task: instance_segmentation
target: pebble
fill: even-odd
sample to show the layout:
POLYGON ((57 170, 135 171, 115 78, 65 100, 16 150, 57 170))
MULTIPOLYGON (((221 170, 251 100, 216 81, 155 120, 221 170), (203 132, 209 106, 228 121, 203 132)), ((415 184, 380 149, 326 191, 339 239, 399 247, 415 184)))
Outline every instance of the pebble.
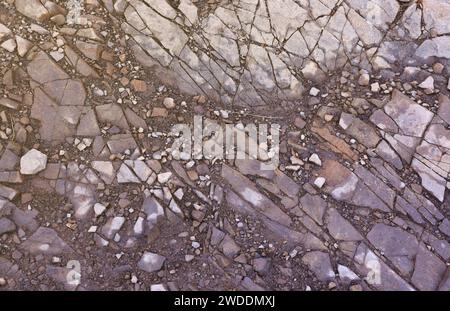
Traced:
POLYGON ((298 118, 295 118, 294 124, 297 128, 302 129, 306 126, 306 122, 300 117, 296 117, 298 118))
POLYGON ((166 259, 165 257, 158 254, 149 252, 145 252, 138 263, 138 268, 145 271, 150 273, 153 272, 159 271, 162 267, 166 259))
POLYGON ((325 121, 329 122, 332 121, 334 116, 329 114, 326 114, 324 117, 325 121))
POLYGON ((364 73, 362 74, 361 74, 358 80, 358 84, 362 86, 368 86, 370 82, 370 77, 368 73, 364 73))
POLYGON ((310 90, 309 95, 310 93, 310 95, 315 97, 316 96, 320 93, 320 90, 314 87, 313 86, 310 90))
POLYGON ((419 87, 423 89, 434 90, 434 78, 431 76, 428 77, 428 78, 424 80, 420 85, 419 83, 419 87))
POLYGON ((294 156, 291 156, 290 160, 293 165, 304 165, 304 162, 300 159, 294 156))
POLYGON ((46 168, 47 162, 47 155, 43 154, 43 153, 35 149, 32 149, 29 151, 23 156, 22 157, 20 161, 20 173, 24 175, 33 175, 38 173, 42 171, 46 168))
POLYGON ((167 109, 172 109, 176 107, 174 106, 176 106, 173 98, 172 98, 169 97, 164 99, 163 104, 167 109))
POLYGON ((322 164, 322 162, 318 155, 315 153, 311 155, 309 159, 310 162, 315 164, 319 166, 323 165, 322 164))
POLYGON ((106 209, 106 208, 103 204, 97 203, 94 206, 94 211, 97 216, 101 215, 106 209))
POLYGON ((326 181, 327 180, 323 177, 319 177, 315 179, 314 184, 316 186, 320 189, 322 188, 326 181))
POLYGON ((371 90, 372 92, 376 92, 376 93, 380 91, 380 86, 378 82, 374 82, 376 83, 372 83, 371 86, 371 90))

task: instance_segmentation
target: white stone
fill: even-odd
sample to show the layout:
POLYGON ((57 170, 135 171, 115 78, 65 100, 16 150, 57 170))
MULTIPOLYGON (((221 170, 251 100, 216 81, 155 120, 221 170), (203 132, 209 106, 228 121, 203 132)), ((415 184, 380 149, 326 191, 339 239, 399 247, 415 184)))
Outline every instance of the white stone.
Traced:
POLYGON ((368 73, 362 73, 359 78, 358 83, 358 84, 362 86, 366 86, 369 85, 370 79, 370 77, 368 73))
POLYGON ((91 226, 88 230, 89 233, 95 233, 97 230, 97 226, 91 226))
POLYGON ((96 203, 94 206, 94 211, 97 216, 101 215, 106 209, 106 208, 103 204, 99 203, 96 203))
POLYGON ((32 149, 29 151, 23 156, 22 157, 20 161, 20 173, 24 175, 31 175, 36 174, 42 171, 46 168, 47 162, 47 155, 46 155, 39 151, 35 149, 32 149))
POLYGON ((184 195, 184 192, 182 188, 180 188, 176 190, 174 194, 174 195, 178 200, 182 200, 184 195))
POLYGON ((150 287, 150 291, 167 291, 167 290, 163 284, 152 284, 150 287))
POLYGON ((135 175, 129 167, 124 163, 123 163, 120 168, 117 174, 117 179, 118 183, 139 183, 141 182, 135 175))
POLYGON ((143 217, 139 217, 136 221, 135 226, 134 224, 133 231, 134 235, 142 235, 144 232, 144 219, 143 217))
POLYGON ((340 279, 346 279, 349 281, 359 280, 360 279, 358 275, 357 275, 351 270, 347 267, 342 265, 338 265, 338 272, 340 279))
POLYGON ((173 98, 172 98, 169 97, 164 99, 163 104, 167 109, 171 109, 175 108, 175 103, 173 98))
POLYGON ((33 45, 30 41, 19 36, 16 36, 17 50, 20 57, 22 57, 26 55, 33 45))
POLYGON ((427 89, 434 90, 434 78, 431 76, 430 76, 422 82, 419 86, 419 87, 423 89, 427 89))
POLYGON ((14 52, 17 46, 16 41, 14 39, 10 39, 8 40, 7 40, 0 45, 1 47, 9 52, 14 52))
POLYGON ((320 92, 320 90, 314 87, 313 86, 310 90, 309 94, 312 96, 317 96, 320 92))
POLYGON ((165 172, 167 173, 162 173, 158 174, 158 178, 157 176, 158 181, 160 184, 164 184, 164 183, 168 182, 172 175, 172 173, 170 172, 165 172))
POLYGON ((145 252, 138 263, 138 268, 145 271, 150 273, 153 272, 159 271, 162 267, 166 258, 165 257, 155 253, 149 252, 145 252))
POLYGON ((291 155, 290 160, 293 165, 304 165, 304 162, 300 159, 294 156, 292 156, 291 155))
POLYGON ((314 153, 314 154, 311 155, 309 159, 310 162, 315 164, 319 166, 323 165, 322 164, 322 162, 318 155, 314 153))
POLYGON ((376 83, 372 83, 371 86, 371 91, 374 92, 379 92, 380 90, 380 86, 378 82, 374 82, 376 83))
POLYGON ((315 179, 314 184, 320 189, 322 188, 326 181, 327 180, 323 177, 319 177, 315 179))
POLYGON ((188 262, 192 261, 195 257, 196 256, 188 254, 186 255, 185 256, 185 261, 188 262))

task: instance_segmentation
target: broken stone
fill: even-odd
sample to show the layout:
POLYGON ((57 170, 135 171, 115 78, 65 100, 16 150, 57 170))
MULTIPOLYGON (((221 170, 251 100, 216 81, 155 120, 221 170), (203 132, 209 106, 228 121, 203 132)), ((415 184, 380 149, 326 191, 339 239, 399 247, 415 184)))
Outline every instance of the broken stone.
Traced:
POLYGON ((351 224, 351 223, 341 216, 339 212, 335 208, 330 208, 327 212, 326 220, 327 228, 332 237, 337 240, 346 241, 358 241, 364 239, 361 235, 351 224))
POLYGON ((420 84, 419 83, 419 87, 423 89, 434 90, 434 80, 432 76, 430 76, 420 84))
POLYGON ((15 6, 18 11, 22 14, 34 20, 41 22, 45 21, 49 16, 49 13, 39 0, 16 0, 15 2, 15 6))
POLYGON ((28 175, 33 175, 38 173, 42 171, 46 168, 47 162, 47 156, 41 152, 35 149, 33 149, 29 151, 23 156, 22 157, 20 161, 20 170, 21 174, 28 175))
POLYGON ((335 274, 331 265, 330 259, 328 254, 323 252, 317 251, 313 251, 315 252, 310 252, 303 256, 302 261, 304 264, 308 265, 309 269, 313 271, 317 278, 322 281, 327 281, 335 279, 335 274))
POLYGON ((314 154, 311 155, 309 159, 310 162, 315 164, 319 166, 323 165, 322 164, 322 162, 318 155, 314 153, 314 154))
POLYGON ((0 47, 1 47, 9 52, 14 52, 17 46, 16 41, 14 39, 10 39, 5 41, 0 45, 0 47))
POLYGON ((34 255, 38 254, 49 255, 53 256, 58 255, 70 253, 72 251, 68 245, 60 238, 55 230, 48 228, 40 227, 29 238, 20 245, 22 249, 34 255))
POLYGON ((437 289, 444 274, 446 270, 446 264, 440 260, 422 244, 420 245, 416 258, 414 272, 411 279, 412 283, 419 289, 423 291, 432 291, 437 289))
POLYGON ((10 220, 7 218, 0 218, 0 236, 5 233, 7 233, 15 231, 16 227, 14 223, 10 220))
POLYGON ((149 252, 145 252, 142 256, 138 263, 138 268, 142 270, 150 273, 158 271, 162 268, 164 263, 166 259, 165 257, 155 253, 149 252))
POLYGON ((378 249, 382 251, 385 256, 390 259, 395 266, 404 274, 407 275, 413 270, 414 264, 413 260, 418 250, 419 243, 414 236, 401 229, 377 223, 367 235, 368 240, 378 249))
POLYGON ((326 179, 322 177, 319 177, 315 179, 314 184, 315 185, 320 189, 322 188, 326 181, 326 179))
POLYGON ((168 109, 172 109, 176 107, 175 102, 173 98, 165 98, 163 102, 164 106, 168 109))

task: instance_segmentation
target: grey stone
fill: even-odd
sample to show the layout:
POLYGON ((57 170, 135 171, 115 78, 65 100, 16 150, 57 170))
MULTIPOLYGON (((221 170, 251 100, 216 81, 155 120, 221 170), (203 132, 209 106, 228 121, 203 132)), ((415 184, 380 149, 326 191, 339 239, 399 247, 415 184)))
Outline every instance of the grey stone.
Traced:
POLYGON ((306 254, 306 255, 302 257, 302 262, 308 266, 311 271, 313 271, 317 278, 322 281, 329 281, 335 279, 335 273, 333 270, 328 253, 317 251, 313 251, 315 252, 310 252, 306 254))
POLYGON ((271 260, 269 258, 265 258, 261 257, 262 258, 255 258, 253 261, 253 267, 255 271, 262 275, 264 275, 268 273, 270 269, 271 264, 271 260))
POLYGON ((444 274, 446 270, 446 267, 445 263, 438 259, 434 254, 427 250, 425 246, 422 244, 419 248, 416 259, 414 272, 411 279, 412 283, 419 289, 425 291, 432 291, 437 289, 444 274))
POLYGON ((102 233, 105 237, 109 239, 113 238, 116 233, 119 232, 125 222, 125 218, 120 216, 115 216, 117 217, 110 218, 106 224, 102 227, 102 233))
POLYGON ((315 196, 308 194, 307 194, 300 199, 300 205, 303 210, 313 219, 319 224, 322 225, 323 223, 323 216, 325 211, 327 207, 327 203, 319 196, 315 196))
POLYGON ((358 241, 363 239, 360 233, 352 226, 350 222, 343 218, 335 208, 330 208, 327 212, 326 220, 326 224, 328 231, 333 238, 337 240, 346 241, 358 241))
POLYGON ((388 226, 384 224, 376 224, 368 234, 367 239, 378 249, 382 251, 384 255, 392 261, 392 262, 403 274, 408 275, 414 269, 414 258, 417 253, 419 245, 418 241, 414 236, 399 228, 388 226))
POLYGON ((415 137, 422 137, 423 133, 433 117, 433 113, 421 106, 415 103, 401 92, 394 90, 391 101, 384 106, 384 112, 393 119, 399 127, 403 134, 415 137))
POLYGON ((155 272, 161 270, 166 259, 165 257, 155 253, 149 252, 145 252, 142 256, 138 263, 138 268, 142 270, 150 273, 155 272))
POLYGON ((34 255, 38 254, 49 255, 57 255, 70 253, 72 251, 70 247, 60 238, 55 230, 48 228, 40 227, 29 238, 20 245, 21 249, 22 249, 34 255))
POLYGON ((8 233, 14 231, 16 228, 15 224, 12 221, 7 218, 3 218, 5 217, 1 218, 0 219, 0 236, 5 233, 8 233))

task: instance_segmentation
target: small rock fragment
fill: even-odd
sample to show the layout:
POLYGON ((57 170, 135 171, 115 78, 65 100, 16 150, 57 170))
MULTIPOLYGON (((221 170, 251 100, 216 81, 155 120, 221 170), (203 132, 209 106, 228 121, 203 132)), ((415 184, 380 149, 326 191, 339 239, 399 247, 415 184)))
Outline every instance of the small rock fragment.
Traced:
POLYGON ((319 166, 323 165, 322 164, 322 162, 318 155, 315 153, 311 155, 309 159, 310 162, 315 164, 319 166))
POLYGON ((20 173, 26 175, 33 175, 38 173, 42 171, 46 168, 47 162, 47 156, 41 152, 35 149, 33 149, 29 151, 21 158, 20 163, 20 173))

